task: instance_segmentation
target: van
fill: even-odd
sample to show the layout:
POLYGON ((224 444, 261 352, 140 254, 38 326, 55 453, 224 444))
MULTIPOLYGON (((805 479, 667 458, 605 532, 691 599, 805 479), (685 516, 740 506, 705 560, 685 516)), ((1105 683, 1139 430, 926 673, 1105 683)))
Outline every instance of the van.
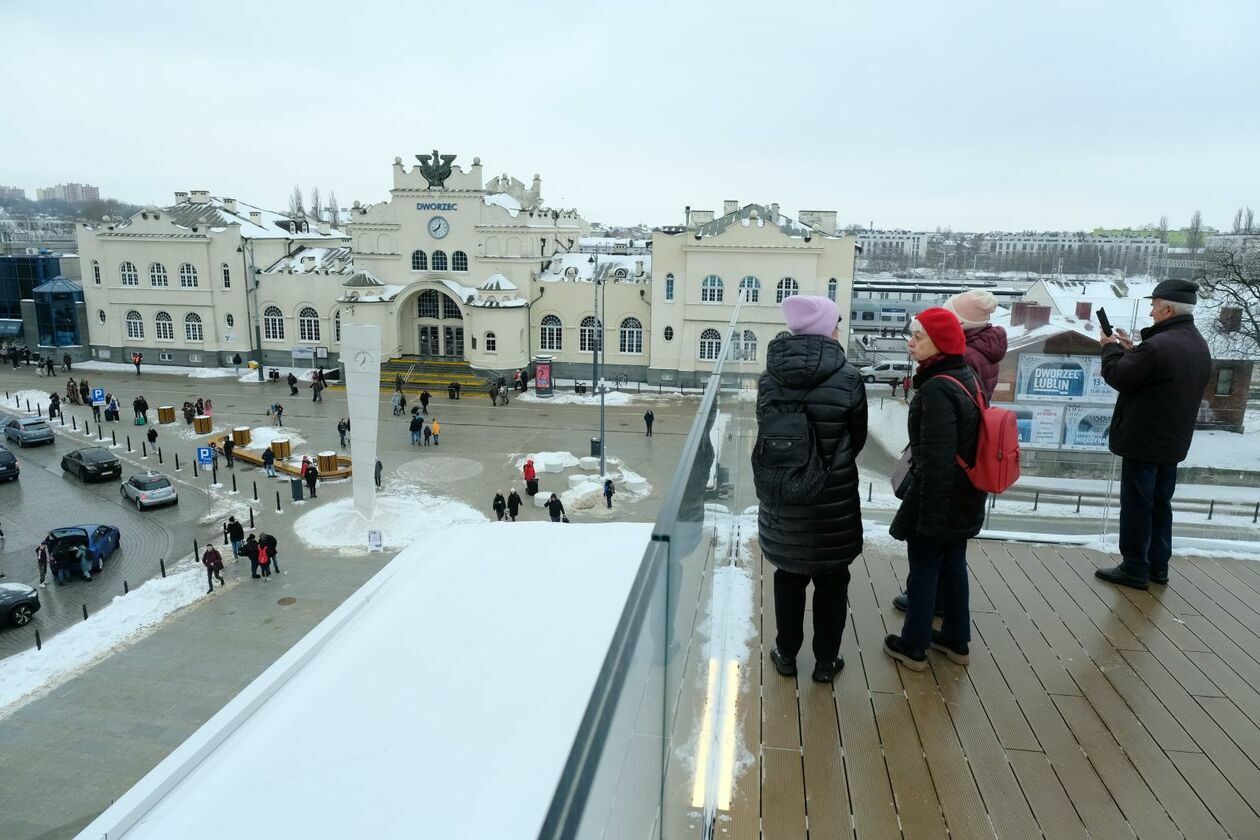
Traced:
POLYGON ((912 373, 912 362, 901 360, 903 361, 885 361, 860 368, 859 372, 866 383, 883 382, 891 385, 896 384, 900 385, 904 378, 912 373))

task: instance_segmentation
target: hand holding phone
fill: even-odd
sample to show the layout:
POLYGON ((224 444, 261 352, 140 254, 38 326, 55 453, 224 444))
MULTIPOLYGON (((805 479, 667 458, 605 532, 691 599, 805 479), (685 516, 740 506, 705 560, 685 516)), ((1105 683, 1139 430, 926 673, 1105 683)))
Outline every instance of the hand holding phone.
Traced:
POLYGON ((1097 311, 1097 316, 1103 335, 1110 337, 1113 333, 1113 328, 1104 308, 1100 307, 1097 311))

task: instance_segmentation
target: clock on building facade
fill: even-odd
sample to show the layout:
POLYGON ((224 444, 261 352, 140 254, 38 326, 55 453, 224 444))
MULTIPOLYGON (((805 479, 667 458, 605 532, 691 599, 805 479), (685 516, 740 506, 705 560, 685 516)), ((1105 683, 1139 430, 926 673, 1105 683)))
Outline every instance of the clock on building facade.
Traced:
POLYGON ((438 216, 434 216, 429 221, 427 227, 429 234, 436 239, 443 239, 449 232, 450 228, 449 223, 444 217, 438 216))

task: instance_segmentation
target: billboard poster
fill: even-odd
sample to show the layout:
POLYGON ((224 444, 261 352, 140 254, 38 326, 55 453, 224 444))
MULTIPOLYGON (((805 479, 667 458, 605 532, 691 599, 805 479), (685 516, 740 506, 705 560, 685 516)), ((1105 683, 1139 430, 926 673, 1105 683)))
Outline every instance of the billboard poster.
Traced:
POLYGON ((535 361, 534 380, 535 392, 542 396, 549 396, 553 393, 552 370, 552 360, 549 358, 544 359, 540 357, 536 357, 535 361))
POLYGON ((1063 408, 1065 425, 1063 447, 1070 449, 1095 450, 1108 450, 1109 430, 1114 409, 1110 406, 1069 405, 1063 408))
POLYGON ((1101 357, 1033 354, 1024 353, 1019 358, 1016 387, 1016 400, 1040 400, 1064 402, 1114 402, 1116 394, 1101 377, 1101 357))
POLYGON ((1011 410, 1016 413, 1019 439, 1022 446, 1029 448, 1058 448, 1063 442, 1063 405, 1023 405, 1004 403, 994 403, 995 406, 1011 410))

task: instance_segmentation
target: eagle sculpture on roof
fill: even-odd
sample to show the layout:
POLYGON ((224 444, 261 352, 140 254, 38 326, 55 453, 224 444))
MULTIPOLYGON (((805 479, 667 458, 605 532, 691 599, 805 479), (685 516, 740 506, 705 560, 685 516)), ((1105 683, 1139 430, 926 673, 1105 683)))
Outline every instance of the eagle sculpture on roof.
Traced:
POLYGON ((457 157, 453 154, 441 155, 435 148, 431 155, 415 155, 420 162, 420 172, 427 182, 430 188, 436 187, 440 188, 444 187, 445 180, 450 177, 452 170, 451 162, 457 157))

